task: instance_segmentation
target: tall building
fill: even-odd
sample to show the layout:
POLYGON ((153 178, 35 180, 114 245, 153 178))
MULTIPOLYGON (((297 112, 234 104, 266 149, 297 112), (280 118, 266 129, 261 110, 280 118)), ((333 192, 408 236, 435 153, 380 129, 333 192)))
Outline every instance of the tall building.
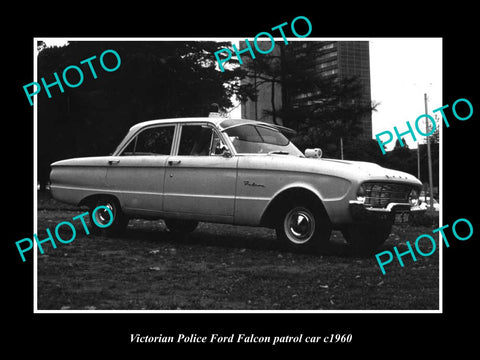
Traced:
MULTIPOLYGON (((287 45, 283 47, 284 51, 296 57, 307 55, 313 59, 308 63, 312 71, 324 78, 333 80, 354 77, 358 78, 362 90, 359 102, 366 105, 371 105, 370 73, 369 46, 368 41, 292 41, 287 45)), ((317 94, 299 89, 292 91, 292 89, 282 89, 279 81, 272 85, 267 82, 258 81, 258 96, 256 101, 248 101, 242 105, 242 117, 271 122, 282 122, 279 118, 273 119, 271 111, 281 109, 286 95, 290 104, 295 107, 310 105, 317 94)), ((371 112, 360 119, 362 131, 361 136, 366 139, 372 139, 372 123, 371 112)), ((270 56, 277 59, 280 54, 280 46, 276 46, 271 54, 257 56, 270 56)), ((257 82, 257 76, 246 78, 246 82, 257 82)), ((245 44, 241 42, 239 47, 244 48, 245 44)), ((248 63, 256 60, 248 59, 248 63)), ((265 48, 269 49, 269 43, 265 48)))

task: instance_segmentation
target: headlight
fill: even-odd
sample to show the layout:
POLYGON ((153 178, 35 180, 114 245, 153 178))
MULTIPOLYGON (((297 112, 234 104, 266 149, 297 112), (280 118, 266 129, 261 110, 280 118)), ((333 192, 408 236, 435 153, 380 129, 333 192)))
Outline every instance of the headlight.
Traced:
POLYGON ((416 189, 412 189, 409 195, 409 197, 408 199, 411 206, 418 206, 419 204, 419 193, 416 189))

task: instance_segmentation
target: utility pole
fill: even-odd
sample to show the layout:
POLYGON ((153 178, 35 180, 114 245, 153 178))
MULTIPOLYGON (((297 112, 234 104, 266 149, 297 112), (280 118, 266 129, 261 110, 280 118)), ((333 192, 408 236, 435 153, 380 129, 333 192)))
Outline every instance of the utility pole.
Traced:
POLYGON ((421 169, 420 152, 420 143, 418 143, 417 146, 417 177, 420 181, 421 179, 421 169))
MULTIPOLYGON (((429 184, 430 202, 430 212, 434 211, 433 204, 433 187, 432 166, 431 153, 430 140, 430 136, 428 136, 427 139, 427 143, 428 165, 429 184)), ((425 92, 424 96, 425 106, 425 114, 428 115, 427 102, 427 95, 425 92)), ((426 121, 426 133, 429 133, 428 126, 428 121, 426 121)))

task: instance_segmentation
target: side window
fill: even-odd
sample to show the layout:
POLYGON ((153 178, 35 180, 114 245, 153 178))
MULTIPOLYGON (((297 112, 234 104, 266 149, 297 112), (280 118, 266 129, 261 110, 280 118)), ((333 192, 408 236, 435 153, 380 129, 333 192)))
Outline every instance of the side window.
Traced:
POLYGON ((175 126, 170 125, 168 126, 160 126, 147 129, 138 134, 129 144, 122 153, 122 155, 170 155, 173 139, 175 126))
POLYGON ((214 133, 213 129, 206 125, 194 124, 196 125, 183 125, 182 128, 181 137, 179 146, 178 155, 192 155, 197 156, 206 155, 210 155, 210 150, 212 143, 212 137, 214 133))

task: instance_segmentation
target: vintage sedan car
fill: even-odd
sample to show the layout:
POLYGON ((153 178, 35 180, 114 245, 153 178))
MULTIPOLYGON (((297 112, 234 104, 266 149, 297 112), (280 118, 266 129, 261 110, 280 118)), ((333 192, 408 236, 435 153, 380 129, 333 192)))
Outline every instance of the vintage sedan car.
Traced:
POLYGON ((113 215, 113 221, 106 210, 94 212, 95 219, 89 219, 93 233, 117 234, 126 227, 129 218, 162 218, 171 232, 187 233, 194 230, 199 221, 275 228, 278 238, 293 248, 318 249, 329 240, 332 229, 341 230, 346 240, 358 249, 373 249, 384 242, 389 235, 394 222, 405 222, 413 212, 424 211, 418 201, 422 183, 412 175, 384 168, 372 163, 321 158, 319 149, 309 149, 303 155, 285 135, 289 129, 253 120, 205 117, 152 120, 133 125, 111 156, 88 157, 63 160, 51 164, 51 193, 56 200, 77 205, 86 205, 92 210, 101 205, 108 207, 113 215), (101 228, 112 221, 106 229, 101 228))

